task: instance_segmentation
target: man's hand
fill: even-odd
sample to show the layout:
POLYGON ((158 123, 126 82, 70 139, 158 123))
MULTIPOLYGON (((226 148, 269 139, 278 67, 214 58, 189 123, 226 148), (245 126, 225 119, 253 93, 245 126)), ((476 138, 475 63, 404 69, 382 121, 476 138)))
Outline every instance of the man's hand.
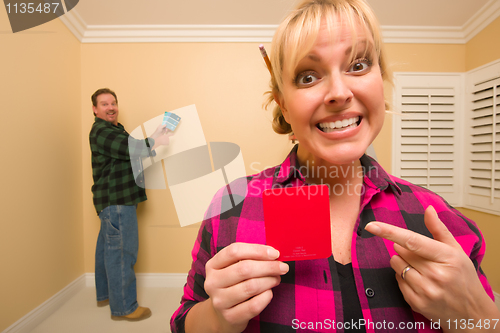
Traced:
POLYGON ((166 125, 160 124, 155 131, 150 137, 156 140, 158 137, 162 135, 168 131, 166 125))
POLYGON ((155 143, 151 150, 153 150, 160 146, 169 144, 169 137, 173 135, 173 132, 169 130, 166 126, 167 125, 159 125, 155 131, 150 137, 155 140, 155 143))

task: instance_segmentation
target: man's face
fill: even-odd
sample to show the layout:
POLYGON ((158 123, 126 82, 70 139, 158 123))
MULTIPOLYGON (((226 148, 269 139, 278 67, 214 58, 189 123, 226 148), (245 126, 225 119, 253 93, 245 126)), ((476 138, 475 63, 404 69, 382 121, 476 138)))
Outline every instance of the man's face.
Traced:
POLYGON ((119 112, 117 103, 115 98, 112 94, 108 94, 104 93, 106 94, 101 94, 97 96, 97 106, 93 106, 93 111, 96 117, 104 120, 116 125, 118 124, 118 114, 119 112))

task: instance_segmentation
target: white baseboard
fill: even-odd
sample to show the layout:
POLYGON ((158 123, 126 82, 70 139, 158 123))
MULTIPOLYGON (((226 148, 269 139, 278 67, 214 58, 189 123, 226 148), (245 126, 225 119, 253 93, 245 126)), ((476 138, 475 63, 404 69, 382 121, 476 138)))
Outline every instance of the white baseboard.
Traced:
MULTIPOLYGON (((136 273, 137 285, 138 287, 161 288, 167 287, 180 288, 184 286, 187 281, 187 274, 183 273, 136 273)), ((88 287, 95 287, 95 273, 85 273, 85 279, 86 283, 84 284, 88 287)))
MULTIPOLYGON (((94 273, 85 273, 72 282, 56 294, 39 306, 2 332, 3 333, 28 333, 50 316, 66 302, 80 291, 86 287, 95 287, 95 277, 94 273)), ((182 288, 187 280, 187 274, 149 273, 136 273, 137 287, 151 287, 160 288, 167 287, 182 288)))
POLYGON ((65 303, 85 287, 85 280, 84 275, 82 275, 46 301, 23 317, 1 333, 29 333, 42 322, 51 315, 65 303))

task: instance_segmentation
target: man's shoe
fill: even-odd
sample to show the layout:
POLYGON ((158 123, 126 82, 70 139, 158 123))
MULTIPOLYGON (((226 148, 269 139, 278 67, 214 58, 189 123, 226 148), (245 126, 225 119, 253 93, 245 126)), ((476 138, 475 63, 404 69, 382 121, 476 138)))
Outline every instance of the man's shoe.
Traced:
POLYGON ((97 306, 99 307, 103 307, 109 305, 109 299, 105 299, 107 300, 97 301, 97 306))
POLYGON ((148 308, 139 306, 135 311, 127 315, 123 316, 111 316, 112 319, 117 321, 121 320, 134 321, 138 321, 143 320, 149 318, 152 314, 151 310, 148 308))

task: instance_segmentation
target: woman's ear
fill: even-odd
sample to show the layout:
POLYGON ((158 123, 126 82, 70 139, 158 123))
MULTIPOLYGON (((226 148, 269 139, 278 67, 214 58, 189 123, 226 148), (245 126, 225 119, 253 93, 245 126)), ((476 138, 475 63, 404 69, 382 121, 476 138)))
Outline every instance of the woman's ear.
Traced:
POLYGON ((285 102, 283 97, 282 95, 279 91, 273 90, 273 97, 275 102, 277 103, 280 108, 284 118, 287 123, 289 123, 288 119, 288 113, 285 106, 285 102))

